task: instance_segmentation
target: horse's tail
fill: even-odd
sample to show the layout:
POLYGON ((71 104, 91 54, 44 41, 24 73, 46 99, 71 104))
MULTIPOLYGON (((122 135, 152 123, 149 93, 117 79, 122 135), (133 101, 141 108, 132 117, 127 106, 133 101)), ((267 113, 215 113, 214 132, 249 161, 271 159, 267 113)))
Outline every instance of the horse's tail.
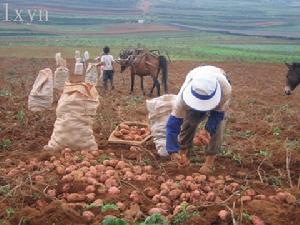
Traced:
POLYGON ((159 57, 159 66, 162 72, 162 81, 164 88, 165 93, 168 93, 168 86, 167 82, 168 78, 168 62, 166 57, 161 55, 159 57))

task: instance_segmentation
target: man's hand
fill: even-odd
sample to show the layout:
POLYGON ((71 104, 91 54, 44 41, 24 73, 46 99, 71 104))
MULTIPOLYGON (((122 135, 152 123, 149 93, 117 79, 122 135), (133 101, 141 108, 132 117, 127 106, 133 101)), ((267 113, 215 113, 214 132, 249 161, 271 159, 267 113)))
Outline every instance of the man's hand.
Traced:
POLYGON ((207 146, 209 143, 211 139, 210 133, 205 130, 206 129, 201 129, 196 135, 193 140, 194 145, 201 147, 203 146, 207 146))
POLYGON ((188 166, 190 162, 189 161, 185 154, 183 153, 173 153, 172 155, 171 153, 171 158, 172 162, 176 163, 178 167, 184 167, 188 166))

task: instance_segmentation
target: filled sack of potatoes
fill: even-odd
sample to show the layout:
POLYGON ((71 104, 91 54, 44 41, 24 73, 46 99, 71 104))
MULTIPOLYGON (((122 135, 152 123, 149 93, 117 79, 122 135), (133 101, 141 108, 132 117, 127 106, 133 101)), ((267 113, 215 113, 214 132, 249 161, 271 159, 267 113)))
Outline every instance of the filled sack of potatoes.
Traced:
POLYGON ((57 68, 54 74, 54 89, 61 91, 63 91, 66 80, 67 82, 69 77, 69 72, 68 68, 64 67, 65 66, 61 66, 57 68))
POLYGON ((74 74, 77 75, 83 75, 84 69, 83 63, 82 63, 80 58, 77 58, 76 61, 74 69, 74 74))
POLYGON ((62 58, 62 56, 60 52, 55 54, 56 66, 58 67, 63 66, 61 67, 66 67, 66 60, 62 58))
POLYGON ((81 57, 80 54, 80 50, 76 50, 75 53, 75 61, 76 59, 81 57))
POLYGON ((85 82, 88 83, 95 85, 97 84, 98 80, 98 71, 97 64, 91 63, 90 64, 89 62, 88 67, 86 71, 85 82))
POLYGON ((80 150, 84 149, 89 150, 97 150, 98 146, 95 140, 92 129, 94 120, 99 103, 98 94, 96 88, 92 85, 84 83, 66 83, 64 89, 63 93, 58 102, 56 113, 56 119, 53 132, 50 140, 44 149, 49 150, 60 150, 68 147, 74 150, 80 150))
POLYGON ((38 75, 33 85, 33 87, 29 95, 28 100, 28 109, 32 111, 42 111, 47 109, 51 109, 53 101, 53 74, 51 69, 47 68, 46 69, 40 70, 38 75))
POLYGON ((173 106, 175 103, 177 96, 178 95, 164 95, 159 97, 151 99, 146 101, 146 105, 149 113, 148 115, 150 126, 151 132, 156 148, 157 151, 160 156, 168 156, 168 152, 166 150, 166 127, 167 121, 172 111, 173 106))

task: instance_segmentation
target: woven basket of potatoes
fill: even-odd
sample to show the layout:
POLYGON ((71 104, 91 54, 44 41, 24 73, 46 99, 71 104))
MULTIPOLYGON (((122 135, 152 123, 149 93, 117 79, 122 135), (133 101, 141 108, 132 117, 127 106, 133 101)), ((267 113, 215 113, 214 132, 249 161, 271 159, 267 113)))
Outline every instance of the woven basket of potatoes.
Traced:
POLYGON ((150 132, 149 125, 145 123, 135 122, 124 122, 119 125, 116 128, 112 133, 109 138, 108 142, 111 143, 119 144, 140 145, 142 144, 151 138, 151 134, 150 132))

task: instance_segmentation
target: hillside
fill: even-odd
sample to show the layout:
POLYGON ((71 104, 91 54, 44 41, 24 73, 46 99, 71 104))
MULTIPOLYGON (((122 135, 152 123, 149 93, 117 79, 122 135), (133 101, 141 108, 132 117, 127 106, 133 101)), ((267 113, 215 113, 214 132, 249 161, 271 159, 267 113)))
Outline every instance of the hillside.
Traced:
MULTIPOLYGON (((35 0, 24 0, 20 1, 10 1, 10 15, 14 15, 13 9, 18 8, 46 8, 49 12, 49 20, 46 25, 96 25, 135 22, 140 18, 144 18, 149 23, 159 23, 176 25, 182 28, 224 32, 225 31, 236 33, 277 36, 300 37, 300 26, 297 22, 300 18, 300 4, 294 0, 287 1, 275 0, 271 1, 267 0, 244 1, 228 0, 224 6, 224 1, 218 0, 211 1, 207 0, 193 0, 188 3, 177 0, 161 0, 147 1, 131 0, 127 1, 123 0, 119 1, 114 0, 110 1, 105 0, 101 1, 92 0, 86 1, 72 1, 68 0, 64 1, 51 0, 46 2, 42 2, 35 0)), ((26 22, 30 18, 24 12, 23 17, 26 22)), ((1 16, 3 17, 4 10, 1 10, 1 16)))
POLYGON ((10 0, 9 5, 9 19, 13 21, 16 16, 15 9, 23 10, 21 14, 24 22, 3 22, 5 15, 5 5, 0 5, 0 56, 33 57, 48 57, 56 51, 63 51, 69 57, 73 57, 74 47, 89 50, 95 55, 99 53, 99 48, 105 44, 111 45, 113 54, 117 55, 119 50, 128 47, 142 46, 152 49, 167 50, 172 59, 203 60, 237 60, 279 62, 300 61, 300 23, 300 2, 296 0, 225 0, 193 0, 189 1, 167 0, 91 0, 84 1, 80 0, 51 0, 43 2, 36 0, 10 0), (47 9, 49 13, 49 21, 39 21, 38 10, 31 23, 27 11, 29 10, 47 9), (50 53, 47 47, 51 46, 50 53))
MULTIPOLYGON (((15 16, 13 9, 20 8, 25 10, 29 8, 46 8, 49 12, 49 20, 46 25, 63 26, 73 26, 65 31, 79 28, 77 26, 98 26, 127 23, 136 23, 138 19, 144 19, 146 23, 167 24, 176 26, 182 29, 187 29, 218 32, 227 32, 237 34, 255 35, 264 36, 276 36, 294 38, 300 38, 300 25, 298 22, 300 19, 300 2, 296 0, 281 1, 283 0, 227 0, 225 5, 223 0, 193 0, 188 2, 177 0, 155 0, 151 1, 141 0, 104 0, 100 1, 94 0, 83 1, 75 0, 74 1, 68 0, 63 1, 53 0, 45 2, 41 2, 37 0, 24 0, 18 1, 14 0, 9 2, 10 13, 11 17, 15 16)), ((29 16, 23 13, 23 17, 25 21, 29 21, 29 16)), ((4 19, 4 10, 0 10, 0 16, 4 19)), ((39 23, 37 20, 32 23, 39 23)))

